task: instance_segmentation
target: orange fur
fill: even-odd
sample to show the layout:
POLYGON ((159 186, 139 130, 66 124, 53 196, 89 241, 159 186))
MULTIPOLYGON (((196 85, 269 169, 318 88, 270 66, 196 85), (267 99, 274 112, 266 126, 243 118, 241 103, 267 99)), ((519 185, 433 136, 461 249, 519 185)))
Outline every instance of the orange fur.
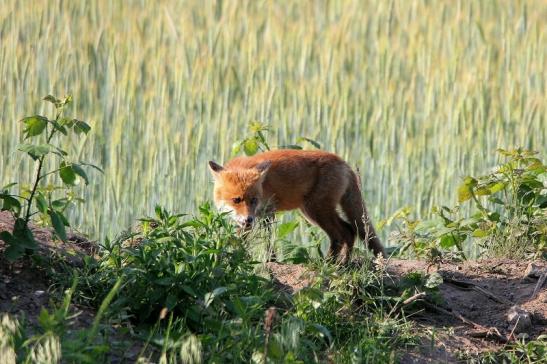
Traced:
POLYGON ((272 214, 277 211, 300 209, 308 221, 320 226, 328 235, 331 241, 329 255, 345 262, 349 259, 356 235, 366 241, 369 247, 376 254, 385 255, 382 245, 375 232, 361 196, 358 179, 347 163, 334 154, 322 151, 274 150, 248 157, 238 157, 230 161, 223 167, 213 162, 209 162, 211 170, 215 179, 214 198, 216 205, 221 209, 233 212, 236 221, 243 227, 249 227, 257 217, 272 214), (345 215, 345 219, 341 218, 336 209, 340 205, 345 215))

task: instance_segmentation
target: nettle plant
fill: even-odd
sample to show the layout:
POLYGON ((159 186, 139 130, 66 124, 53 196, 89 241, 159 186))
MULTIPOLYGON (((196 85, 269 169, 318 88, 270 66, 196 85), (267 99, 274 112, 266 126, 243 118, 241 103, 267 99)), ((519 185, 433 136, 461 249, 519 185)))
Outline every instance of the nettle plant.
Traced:
POLYGON ((415 255, 434 260, 448 256, 465 259, 464 244, 468 240, 478 244, 483 251, 489 255, 519 258, 544 255, 547 248, 547 167, 538 156, 536 152, 518 148, 513 150, 498 150, 504 161, 490 173, 477 177, 466 176, 458 189, 458 200, 460 205, 453 208, 443 206, 432 210, 435 218, 425 221, 412 219, 410 208, 404 208, 396 212, 387 222, 399 221, 399 228, 394 237, 403 245, 403 250, 410 248, 415 255), (470 204, 470 216, 462 216, 462 208, 466 204, 470 204))
POLYGON ((24 124, 23 135, 24 142, 18 145, 18 149, 32 159, 35 168, 32 180, 28 184, 13 182, 1 188, 0 193, 1 211, 11 211, 15 220, 12 231, 0 231, 0 238, 8 244, 4 254, 7 259, 13 261, 27 254, 31 254, 38 248, 29 224, 32 218, 36 215, 40 216, 41 221, 52 226, 56 237, 65 242, 67 241, 66 227, 70 226, 65 214, 72 205, 83 202, 83 199, 77 197, 73 189, 78 184, 80 178, 87 185, 90 179, 83 168, 92 167, 102 172, 100 168, 89 163, 72 161, 67 152, 52 142, 60 142, 89 132, 91 128, 86 122, 64 116, 65 109, 72 101, 72 96, 67 96, 62 99, 49 95, 43 99, 53 104, 55 108, 55 117, 51 119, 41 115, 36 115, 23 118, 20 122, 24 124), (48 177, 56 174, 60 177, 63 185, 56 185, 48 182, 48 177), (46 165, 52 165, 57 166, 50 171, 45 171, 46 165), (15 186, 19 186, 19 192, 12 192, 15 186), (57 138, 62 135, 65 139, 57 138))
MULTIPOLYGON (((243 151, 247 156, 251 156, 261 152, 268 151, 272 149, 267 141, 265 134, 269 131, 269 126, 258 121, 254 121, 249 124, 249 128, 251 135, 241 140, 235 142, 232 146, 232 154, 236 155, 243 151)), ((295 143, 277 146, 277 149, 303 149, 301 143, 306 142, 319 150, 322 146, 315 140, 305 137, 298 137, 295 143)))

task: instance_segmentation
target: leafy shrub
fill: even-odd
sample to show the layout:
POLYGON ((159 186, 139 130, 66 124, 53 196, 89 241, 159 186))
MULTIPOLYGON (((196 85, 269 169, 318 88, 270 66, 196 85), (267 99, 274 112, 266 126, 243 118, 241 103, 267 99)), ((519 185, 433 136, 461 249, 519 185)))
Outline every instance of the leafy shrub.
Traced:
POLYGON ((39 215, 42 221, 53 226, 56 236, 63 241, 67 241, 66 227, 70 226, 65 214, 68 208, 78 202, 84 202, 81 198, 76 197, 72 189, 77 183, 80 178, 85 184, 89 184, 89 179, 83 167, 90 166, 100 170, 98 167, 85 162, 77 162, 69 158, 68 153, 60 147, 51 143, 58 140, 56 136, 62 135, 68 138, 69 132, 73 135, 87 134, 91 128, 86 122, 63 116, 65 109, 72 101, 71 95, 61 99, 48 95, 43 99, 55 105, 55 117, 51 119, 41 115, 26 117, 20 121, 25 125, 23 132, 24 140, 33 139, 35 143, 19 143, 18 150, 25 153, 34 161, 35 171, 33 180, 27 185, 20 185, 20 192, 14 194, 9 190, 18 184, 14 182, 0 188, 1 211, 11 211, 15 219, 13 231, 0 231, 0 239, 4 240, 8 245, 4 253, 6 258, 13 261, 27 253, 32 253, 37 247, 32 231, 28 227, 29 222, 34 215, 39 215), (64 185, 43 184, 47 177, 56 173, 64 185), (50 171, 44 171, 47 158, 54 160, 57 167, 50 171), (64 196, 59 197, 59 192, 64 192, 64 196))
MULTIPOLYGON (((266 124, 256 121, 249 123, 251 135, 236 142, 232 145, 232 155, 236 155, 243 151, 245 155, 250 156, 254 155, 260 152, 268 151, 272 149, 269 144, 265 135, 270 130, 266 124)), ((315 148, 320 149, 321 145, 315 140, 305 137, 298 137, 295 143, 292 144, 280 145, 276 148, 281 149, 304 149, 300 144, 306 142, 310 144, 315 148)))
POLYGON ((547 335, 541 335, 536 339, 527 341, 522 339, 508 345, 501 350, 494 352, 485 353, 478 358, 467 358, 469 363, 495 364, 524 363, 544 363, 547 356, 547 335))
POLYGON ((410 248, 415 255, 433 260, 448 256, 463 259, 467 258, 464 249, 465 241, 473 241, 485 254, 517 258, 545 255, 547 246, 547 167, 537 156, 536 152, 519 149, 509 151, 500 149, 499 152, 506 161, 495 168, 493 172, 479 177, 467 176, 458 190, 458 202, 470 203, 473 208, 469 216, 462 216, 462 206, 451 208, 445 206, 433 209, 433 214, 437 216, 431 220, 421 221, 410 218, 410 208, 399 209, 386 223, 388 224, 398 220, 401 224, 399 231, 394 234, 394 238, 403 245, 403 250, 410 248))
MULTIPOLYGON (((319 271, 312 285, 291 298, 273 288, 271 280, 259 275, 257 264, 251 260, 246 244, 254 244, 237 233, 224 214, 214 213, 208 203, 200 207, 200 215, 193 218, 170 214, 158 207, 155 218, 142 219, 141 231, 126 234, 112 242, 106 241, 97 260, 88 258, 83 269, 80 290, 81 297, 92 297, 91 301, 97 304, 119 278, 123 281, 119 294, 108 307, 109 312, 122 318, 132 317, 139 324, 137 329, 144 341, 161 349, 160 360, 167 362, 182 360, 186 362, 266 362, 293 363, 326 361, 330 354, 338 356, 343 361, 355 355, 363 360, 389 361, 394 354, 394 347, 405 342, 406 324, 394 316, 390 317, 382 310, 398 301, 398 295, 387 296, 382 287, 382 272, 376 271, 368 263, 356 270, 321 263, 315 268, 319 271)), ((282 231, 289 232, 291 228, 287 224, 282 231)))
POLYGON ((233 226, 222 216, 212 212, 209 205, 205 205, 200 208, 201 213, 199 217, 182 222, 179 215, 171 215, 161 208, 156 208, 156 218, 142 219, 142 231, 119 239, 112 243, 105 244, 103 254, 97 264, 96 287, 108 287, 118 277, 123 277, 124 283, 122 293, 114 303, 117 308, 126 310, 139 321, 155 321, 160 311, 164 308, 178 316, 185 316, 187 326, 197 331, 202 327, 203 321, 215 321, 237 316, 244 317, 250 314, 256 305, 263 305, 272 298, 272 292, 267 279, 253 274, 254 264, 249 259, 242 239, 236 235, 233 226))

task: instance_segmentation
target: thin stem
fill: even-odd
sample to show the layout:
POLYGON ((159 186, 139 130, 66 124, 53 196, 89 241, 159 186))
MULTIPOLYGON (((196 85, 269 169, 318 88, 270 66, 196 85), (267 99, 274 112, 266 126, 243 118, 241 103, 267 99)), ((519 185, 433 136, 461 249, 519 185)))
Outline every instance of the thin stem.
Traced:
MULTIPOLYGON (((39 159, 35 174, 33 187, 30 195, 28 199, 28 203, 27 210, 25 216, 25 224, 29 224, 28 223, 30 219, 31 213, 32 202, 42 176, 40 176, 44 161, 46 155, 42 155, 39 159)), ((53 127, 47 139, 47 143, 49 144, 52 138, 55 133, 56 129, 53 127)), ((57 115, 55 120, 58 121, 62 111, 58 111, 57 115)))

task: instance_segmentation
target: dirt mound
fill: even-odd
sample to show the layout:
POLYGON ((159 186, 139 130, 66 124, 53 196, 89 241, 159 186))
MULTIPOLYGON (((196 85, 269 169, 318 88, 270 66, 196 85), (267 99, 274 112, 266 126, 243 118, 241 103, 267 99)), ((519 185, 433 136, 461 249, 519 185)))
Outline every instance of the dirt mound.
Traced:
MULTIPOLYGON (((431 306, 411 318, 426 332, 436 333, 414 353, 406 354, 404 362, 410 363, 436 359, 451 362, 461 353, 471 355, 499 349, 519 336, 533 339, 547 332, 547 290, 539 288, 536 296, 532 296, 538 284, 538 278, 526 277, 525 272, 529 263, 525 262, 509 260, 489 259, 491 260, 470 261, 459 264, 444 264, 434 269, 444 278, 440 287, 443 303, 437 306, 431 306), (529 314, 531 324, 522 330, 515 322, 509 322, 507 316, 515 305, 529 314)), ((424 262, 396 260, 391 262, 388 270, 397 278, 413 271, 425 271, 428 267, 424 262)), ((547 261, 533 262, 540 271, 547 272, 547 261)))
POLYGON ((274 262, 269 262, 265 264, 268 271, 269 271, 276 287, 277 288, 282 291, 289 294, 293 294, 310 285, 313 277, 313 274, 304 265, 298 264, 285 264, 274 262))
MULTIPOLYGON (((42 307, 49 307, 51 302, 50 283, 47 278, 47 273, 36 262, 29 258, 23 258, 13 263, 7 261, 4 257, 5 242, 0 239, 0 313, 9 313, 18 316, 24 315, 31 323, 35 323, 42 307)), ((31 226, 33 233, 38 245, 38 252, 35 256, 41 259, 55 258, 58 262, 63 260, 72 265, 79 265, 83 256, 95 254, 95 244, 75 234, 69 234, 67 244, 63 243, 53 238, 52 234, 50 229, 31 226)), ((92 313, 88 308, 77 306, 80 313, 75 323, 76 327, 88 327, 92 320, 92 313)), ((0 231, 11 231, 14 221, 11 214, 5 211, 0 213, 0 231)))
MULTIPOLYGON (((540 288, 536 295, 532 296, 538 284, 538 278, 524 276, 529 262, 493 259, 491 260, 470 261, 459 264, 444 264, 438 267, 430 267, 424 261, 400 260, 389 260, 387 270, 391 280, 395 282, 408 273, 416 271, 429 272, 437 271, 444 279, 439 288, 442 298, 442 303, 438 305, 430 304, 423 310, 409 317, 425 333, 431 333, 430 337, 424 337, 421 346, 403 356, 403 363, 444 362, 456 362, 458 356, 462 354, 473 355, 502 348, 506 343, 515 339, 519 333, 515 328, 515 322, 508 322, 507 315, 514 305, 529 313, 530 323, 520 334, 532 339, 547 333, 547 290, 540 288)), ((293 293, 310 284, 310 272, 302 265, 287 265, 276 263, 268 263, 267 267, 279 287, 286 292, 293 293)), ((539 271, 547 272, 547 261, 533 262, 539 271)))

